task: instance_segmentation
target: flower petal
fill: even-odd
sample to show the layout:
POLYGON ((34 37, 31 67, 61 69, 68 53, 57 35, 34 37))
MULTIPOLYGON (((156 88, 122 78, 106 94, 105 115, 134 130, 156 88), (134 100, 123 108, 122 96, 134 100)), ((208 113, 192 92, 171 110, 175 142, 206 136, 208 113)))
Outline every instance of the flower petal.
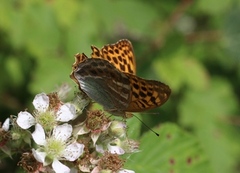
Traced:
POLYGON ((2 128, 4 131, 8 131, 9 130, 10 122, 10 118, 7 118, 4 122, 2 126, 2 128))
POLYGON ((63 158, 64 156, 67 160, 71 161, 75 161, 78 157, 79 159, 79 156, 83 154, 84 145, 82 144, 80 144, 76 142, 74 143, 73 143, 67 146, 65 150, 64 151, 63 158))
POLYGON ((70 173, 70 168, 60 162, 56 159, 55 158, 52 164, 53 170, 57 173, 70 173))
POLYGON ((90 131, 91 130, 86 127, 86 123, 84 123, 86 122, 82 123, 78 125, 74 126, 74 133, 73 131, 74 135, 81 135, 86 134, 90 132, 90 131))
POLYGON ((42 163, 46 162, 45 161, 46 153, 45 152, 41 152, 37 150, 33 149, 32 148, 32 153, 36 160, 42 163))
POLYGON ((104 150, 102 145, 100 145, 96 144, 96 151, 100 153, 104 153, 104 150))
POLYGON ((107 145, 109 146, 107 146, 110 153, 115 154, 121 155, 125 153, 125 152, 121 147, 117 146, 113 146, 109 144, 107 145))
POLYGON ((36 109, 41 112, 44 112, 48 109, 49 105, 49 97, 44 93, 39 93, 41 94, 37 94, 34 99, 33 102, 33 104, 35 108, 36 109))
POLYGON ((36 124, 35 126, 35 130, 32 134, 33 140, 34 140, 36 144, 40 145, 44 145, 46 144, 45 133, 43 128, 40 124, 36 124))
POLYGON ((57 114, 56 120, 63 122, 67 122, 75 118, 76 118, 76 112, 75 108, 72 104, 68 103, 67 103, 63 105, 62 105, 59 110, 58 110, 56 114, 57 114))
MULTIPOLYGON (((89 166, 87 165, 83 165, 79 164, 78 167, 80 171, 85 172, 90 172, 90 164, 89 166)), ((92 172, 91 171, 91 173, 92 173, 92 172)))
POLYGON ((54 128, 52 136, 56 139, 60 140, 65 142, 70 137, 72 133, 72 129, 73 130, 71 125, 66 123, 58 126, 57 126, 54 128))
POLYGON ((92 173, 100 173, 100 171, 99 167, 96 166, 91 172, 92 173))
POLYGON ((22 112, 18 113, 18 116, 16 121, 19 126, 23 129, 27 129, 33 125, 35 124, 35 119, 29 112, 25 111, 20 111, 22 112))
POLYGON ((121 170, 117 173, 135 173, 135 172, 131 170, 124 169, 122 170, 121 170))
POLYGON ((94 132, 96 133, 91 133, 91 138, 93 142, 94 147, 96 143, 96 142, 98 139, 101 133, 102 132, 94 132))

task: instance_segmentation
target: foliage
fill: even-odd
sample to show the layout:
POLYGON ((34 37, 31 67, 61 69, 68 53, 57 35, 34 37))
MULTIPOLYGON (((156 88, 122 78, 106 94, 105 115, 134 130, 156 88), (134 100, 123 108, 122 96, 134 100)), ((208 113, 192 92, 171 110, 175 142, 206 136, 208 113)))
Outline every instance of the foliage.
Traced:
MULTIPOLYGON (((134 117, 128 120, 129 130, 135 138, 139 139, 141 143, 141 152, 129 157, 127 167, 138 172, 215 172, 219 173, 232 172, 239 172, 240 138, 238 131, 240 127, 239 120, 240 111, 239 107, 240 95, 240 51, 239 32, 240 22, 239 18, 240 10, 239 2, 234 0, 220 1, 213 0, 185 1, 129 1, 125 0, 119 1, 97 0, 87 1, 65 0, 51 1, 19 1, 9 0, 0 2, 0 98, 1 121, 11 114, 18 112, 30 106, 34 95, 42 91, 50 92, 63 83, 69 83, 74 87, 75 85, 69 77, 71 66, 74 61, 73 55, 79 52, 89 55, 91 45, 101 46, 109 43, 113 43, 122 38, 127 38, 132 42, 136 56, 138 75, 145 78, 159 80, 169 85, 173 91, 169 101, 163 106, 150 112, 142 114, 142 120, 148 125, 161 134, 156 138, 153 133, 145 132, 146 128, 134 117), (191 165, 187 165, 186 158, 194 158, 191 165), (173 138, 170 142, 165 136, 169 134, 173 138)), ((19 171, 5 160, 1 160, 1 170, 10 172, 19 171)), ((14 164, 18 160, 14 158, 14 164)))

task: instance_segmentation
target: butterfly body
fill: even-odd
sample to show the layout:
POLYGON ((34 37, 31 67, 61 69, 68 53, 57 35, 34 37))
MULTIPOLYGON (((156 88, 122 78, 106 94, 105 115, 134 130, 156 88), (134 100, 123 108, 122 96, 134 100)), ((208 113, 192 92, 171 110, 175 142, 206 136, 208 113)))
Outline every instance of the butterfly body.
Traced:
MULTIPOLYGON (((135 75, 135 69, 134 65, 133 65, 135 61, 132 50, 132 47, 129 47, 129 41, 123 40, 116 43, 118 46, 105 46, 100 50, 92 46, 93 51, 92 58, 87 58, 87 56, 83 54, 77 54, 75 57, 76 61, 73 66, 73 70, 70 76, 74 81, 78 83, 79 89, 83 91, 89 97, 96 102, 102 105, 105 110, 115 115, 126 117, 129 112, 140 112, 160 106, 167 101, 171 92, 170 88, 166 85, 158 81, 150 80, 143 79, 135 75), (126 57, 124 53, 120 53, 122 60, 127 59, 126 62, 130 64, 123 65, 125 64, 120 65, 115 62, 115 58, 111 58, 111 54, 106 51, 115 52, 126 52, 126 57), (127 46, 118 51, 115 50, 120 45, 127 46), (132 57, 128 57, 131 55, 132 57), (111 49, 112 51, 108 50, 111 49)), ((118 57, 119 55, 114 56, 118 57)))

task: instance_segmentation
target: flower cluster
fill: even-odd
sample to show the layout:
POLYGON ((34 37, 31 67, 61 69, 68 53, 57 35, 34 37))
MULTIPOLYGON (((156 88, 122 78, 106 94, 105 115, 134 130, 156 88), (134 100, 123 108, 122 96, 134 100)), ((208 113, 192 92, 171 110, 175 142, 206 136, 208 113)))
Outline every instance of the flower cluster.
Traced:
POLYGON ((127 138, 126 129, 126 124, 121 121, 117 121, 115 120, 111 121, 102 111, 97 110, 95 111, 88 111, 86 120, 75 127, 74 134, 78 137, 78 141, 82 143, 86 146, 84 149, 84 155, 81 160, 78 161, 79 169, 83 172, 90 172, 94 173, 103 172, 122 172, 131 173, 135 171, 127 170, 122 168, 124 161, 119 157, 125 154, 137 152, 138 150, 138 143, 132 140, 127 138))
POLYGON ((62 100, 64 92, 57 92, 48 94, 42 93, 36 95, 33 101, 34 110, 31 113, 27 110, 19 112, 17 116, 10 116, 0 127, 0 147, 2 151, 10 157, 15 154, 21 154, 22 156, 18 164, 27 172, 31 173, 44 172, 69 173, 80 172, 102 173, 105 172, 133 173, 134 171, 124 169, 123 166, 125 161, 122 156, 125 154, 133 153, 138 151, 138 143, 132 140, 127 138, 126 124, 122 121, 112 120, 106 116, 104 112, 99 110, 89 110, 84 108, 91 105, 89 99, 82 94, 75 94, 75 98, 70 102, 64 103, 62 100))

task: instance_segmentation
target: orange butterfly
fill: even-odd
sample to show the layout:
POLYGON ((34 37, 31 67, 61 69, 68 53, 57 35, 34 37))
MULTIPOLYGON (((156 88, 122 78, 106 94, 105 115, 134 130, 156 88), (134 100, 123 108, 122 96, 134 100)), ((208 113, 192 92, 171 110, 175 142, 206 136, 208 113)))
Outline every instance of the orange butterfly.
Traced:
POLYGON ((93 51, 92 54, 92 58, 88 58, 85 54, 75 54, 75 62, 73 65, 73 70, 70 76, 79 86, 79 89, 85 93, 94 101, 102 105, 105 110, 115 115, 122 116, 126 118, 129 117, 129 112, 140 112, 160 106, 168 100, 171 92, 170 88, 166 85, 158 81, 143 79, 135 75, 136 71, 135 59, 131 42, 125 39, 114 44, 110 44, 105 46, 100 50, 94 46, 91 47, 93 51))

